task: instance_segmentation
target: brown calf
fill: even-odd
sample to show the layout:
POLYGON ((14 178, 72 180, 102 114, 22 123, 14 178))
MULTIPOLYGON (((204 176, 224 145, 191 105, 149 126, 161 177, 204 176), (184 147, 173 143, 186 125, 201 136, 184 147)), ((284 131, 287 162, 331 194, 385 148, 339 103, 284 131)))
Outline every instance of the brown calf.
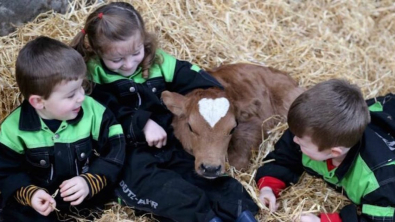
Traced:
MULTIPOLYGON (((205 89, 197 89, 184 96, 167 91, 162 93, 162 99, 170 111, 174 114, 173 124, 175 136, 180 140, 185 150, 195 156, 195 169, 198 174, 208 178, 214 178, 224 173, 225 159, 227 155, 230 164, 238 169, 247 169, 252 149, 257 149, 262 140, 262 122, 274 115, 286 116, 289 107, 295 98, 303 91, 289 75, 275 69, 251 64, 233 64, 221 66, 209 72, 224 86, 225 91, 215 88, 205 89)), ((264 131, 268 130, 277 123, 273 121, 264 125, 264 131)))

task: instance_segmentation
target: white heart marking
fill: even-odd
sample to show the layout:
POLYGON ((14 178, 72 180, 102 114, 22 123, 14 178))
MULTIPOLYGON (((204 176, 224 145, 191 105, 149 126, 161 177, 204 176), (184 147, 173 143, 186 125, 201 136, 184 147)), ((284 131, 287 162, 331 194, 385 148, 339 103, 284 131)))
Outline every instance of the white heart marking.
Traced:
POLYGON ((201 99, 198 103, 199 107, 199 112, 208 123, 213 128, 218 121, 227 114, 230 105, 228 99, 221 97, 222 98, 210 99, 205 98, 201 99))

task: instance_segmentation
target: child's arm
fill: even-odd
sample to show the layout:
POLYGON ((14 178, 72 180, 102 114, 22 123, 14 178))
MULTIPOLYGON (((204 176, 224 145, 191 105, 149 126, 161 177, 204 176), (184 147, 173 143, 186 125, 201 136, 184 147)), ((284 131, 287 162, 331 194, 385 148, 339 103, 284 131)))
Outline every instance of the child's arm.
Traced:
POLYGON ((0 185, 1 195, 3 196, 1 205, 5 205, 10 198, 14 198, 20 204, 33 207, 39 213, 46 216, 55 208, 56 204, 55 200, 49 195, 45 189, 35 186, 31 180, 30 176, 26 173, 26 168, 23 164, 26 158, 23 146, 23 142, 18 138, 18 134, 14 128, 19 126, 18 122, 15 122, 15 118, 8 117, 1 126, 0 135, 0 185))
POLYGON ((151 118, 152 112, 142 109, 137 110, 129 106, 121 105, 117 98, 114 94, 110 93, 110 89, 104 85, 96 84, 91 95, 104 106, 111 110, 118 121, 121 125, 124 133, 128 141, 133 142, 145 142, 145 136, 143 130, 149 119, 151 118))
POLYGON ((176 64, 174 74, 172 81, 168 85, 167 90, 185 95, 187 93, 195 89, 199 88, 206 89, 206 88, 215 87, 223 89, 223 87, 215 78, 205 71, 201 69, 197 66, 190 63, 186 61, 176 60, 176 64))
POLYGON ((53 197, 49 194, 48 194, 47 190, 41 188, 33 185, 29 185, 29 186, 18 189, 15 193, 14 197, 19 204, 26 206, 30 206, 39 213, 44 216, 46 216, 54 210, 56 209, 56 202, 53 197))
POLYGON ((153 120, 149 119, 145 126, 143 130, 145 135, 146 140, 148 144, 148 146, 154 146, 158 148, 162 148, 161 147, 166 145, 167 139, 167 134, 165 130, 153 120))
MULTIPOLYGON (((17 152, 10 147, 17 147, 17 145, 11 142, 10 138, 13 138, 11 132, 8 132, 7 128, 3 124, 0 134, 0 187, 2 198, 3 203, 1 204, 3 205, 11 198, 16 197, 17 191, 22 191, 28 187, 33 188, 36 186, 32 186, 32 182, 29 176, 23 169, 22 163, 26 156, 22 153, 17 152)), ((20 198, 21 202, 27 203, 31 201, 32 193, 29 195, 24 195, 24 198, 20 198)), ((34 191, 38 189, 38 187, 35 188, 34 191)))
POLYGON ((256 177, 256 181, 258 186, 260 190, 264 187, 270 187, 273 191, 276 196, 277 196, 279 192, 287 186, 298 181, 300 176, 304 171, 302 163, 302 153, 299 146, 293 142, 293 135, 288 129, 277 142, 275 145, 275 150, 268 154, 264 161, 271 161, 266 163, 258 169, 256 177))
POLYGON ((89 193, 88 197, 92 197, 102 190, 105 187, 110 184, 114 184, 123 165, 125 156, 125 140, 121 126, 116 121, 112 113, 107 108, 102 116, 100 127, 96 128, 97 132, 91 132, 98 135, 98 140, 94 147, 95 158, 90 159, 90 163, 88 172, 80 175, 86 182, 89 188, 89 193))

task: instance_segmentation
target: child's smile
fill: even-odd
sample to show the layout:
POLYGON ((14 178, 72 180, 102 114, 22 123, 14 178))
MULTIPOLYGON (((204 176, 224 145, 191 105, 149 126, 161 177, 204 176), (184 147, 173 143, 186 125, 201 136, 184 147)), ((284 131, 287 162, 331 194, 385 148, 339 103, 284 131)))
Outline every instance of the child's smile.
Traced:
POLYGON ((81 105, 85 97, 85 93, 82 87, 82 79, 77 79, 79 80, 64 81, 57 85, 54 89, 49 98, 41 100, 43 104, 43 109, 36 110, 42 119, 47 119, 68 120, 76 118, 78 114, 81 109, 81 105))

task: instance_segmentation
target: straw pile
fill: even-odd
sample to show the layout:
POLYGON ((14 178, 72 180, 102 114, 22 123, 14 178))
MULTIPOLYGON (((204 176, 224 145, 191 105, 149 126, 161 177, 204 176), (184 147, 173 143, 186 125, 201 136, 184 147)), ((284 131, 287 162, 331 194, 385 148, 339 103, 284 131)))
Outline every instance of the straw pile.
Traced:
MULTIPOLYGON (((173 0, 146 0, 144 1, 133 1, 133 5, 140 11, 149 30, 157 34, 161 48, 180 59, 187 60, 206 68, 212 68, 223 63, 248 62, 271 66, 290 73, 297 80, 301 86, 308 87, 318 82, 332 78, 344 78, 360 86, 366 98, 372 97, 395 91, 395 56, 395 42, 392 38, 395 34, 395 4, 390 0, 375 1, 371 0, 339 0, 335 1, 295 0, 191 0, 187 1, 173 0)), ((0 74, 1 99, 0 114, 2 119, 20 103, 21 99, 13 76, 15 60, 19 49, 28 41, 40 35, 45 35, 67 42, 83 27, 84 18, 102 2, 87 6, 84 0, 72 2, 69 12, 65 15, 57 14, 50 12, 39 15, 34 21, 25 25, 10 35, 0 38, 0 74)), ((349 202, 343 196, 329 189, 322 181, 306 176, 297 185, 283 192, 278 212, 271 214, 264 206, 258 217, 260 221, 289 221, 303 212, 334 212, 349 202)), ((264 139, 259 151, 253 157, 251 170, 243 173, 230 170, 232 174, 244 184, 255 199, 259 195, 253 180, 257 166, 261 165, 264 157, 287 126, 283 124, 272 130, 271 136, 264 139)), ((135 217, 132 211, 115 205, 98 221, 149 221, 148 217, 135 217)))

